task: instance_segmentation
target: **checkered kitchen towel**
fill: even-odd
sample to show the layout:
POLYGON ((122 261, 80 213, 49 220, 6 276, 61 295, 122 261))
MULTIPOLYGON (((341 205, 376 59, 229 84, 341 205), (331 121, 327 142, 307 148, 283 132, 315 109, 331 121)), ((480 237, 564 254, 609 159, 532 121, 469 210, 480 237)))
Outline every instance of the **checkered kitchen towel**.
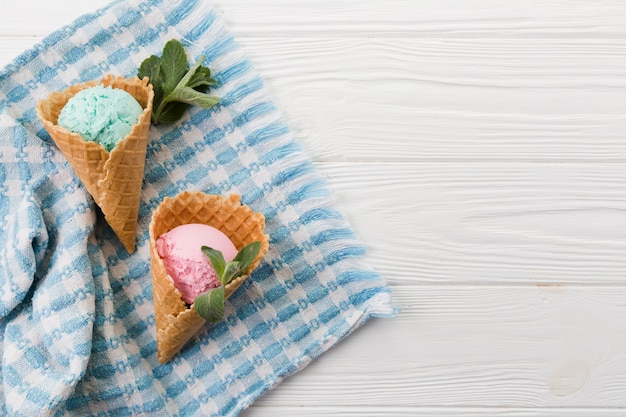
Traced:
POLYGON ((234 416, 287 376, 297 372, 373 316, 393 316, 388 287, 364 259, 364 249, 333 202, 319 174, 293 137, 267 94, 260 79, 214 9, 202 0, 119 1, 54 33, 0 72, 0 351, 0 415, 116 415, 234 416), (35 115, 35 103, 53 91, 109 73, 132 76, 145 56, 159 53, 169 39, 181 39, 192 62, 203 53, 220 86, 214 92, 222 98, 221 104, 211 109, 192 108, 175 126, 151 127, 140 213, 137 251, 128 255, 35 115), (161 366, 157 361, 149 256, 148 226, 152 212, 164 197, 194 189, 212 193, 240 193, 244 203, 265 214, 271 239, 270 252, 252 276, 227 302, 225 321, 212 327, 208 325, 169 363, 161 366))

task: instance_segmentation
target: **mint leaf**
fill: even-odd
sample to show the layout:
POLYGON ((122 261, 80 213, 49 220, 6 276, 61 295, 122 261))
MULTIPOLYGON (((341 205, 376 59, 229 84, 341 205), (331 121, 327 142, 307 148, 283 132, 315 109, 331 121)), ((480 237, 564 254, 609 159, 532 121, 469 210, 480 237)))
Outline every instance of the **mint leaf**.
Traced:
POLYGON ((200 247, 202 251, 209 259, 217 275, 221 285, 197 296, 194 301, 195 310, 200 316, 206 320, 214 323, 220 321, 224 313, 225 291, 225 286, 230 283, 233 279, 242 275, 260 252, 261 242, 254 242, 241 249, 232 261, 226 262, 224 257, 221 251, 205 246, 200 247))
POLYGON ((142 79, 147 76, 153 87, 154 94, 153 103, 153 108, 158 108, 163 100, 163 93, 161 75, 161 67, 160 69, 161 60, 158 56, 153 55, 143 61, 138 71, 138 77, 142 79))
POLYGON ((138 71, 138 78, 142 79, 147 76, 151 81, 154 87, 155 83, 160 85, 160 67, 161 59, 154 55, 153 55, 143 61, 138 71))
POLYGON ((204 55, 201 55, 198 60, 190 69, 186 71, 182 77, 178 82, 176 86, 176 89, 186 86, 189 81, 193 76, 197 70, 201 65, 201 64, 204 59, 204 55))
POLYGON ((223 286, 219 286, 197 296, 194 300, 194 307, 196 312, 207 321, 214 323, 220 322, 224 314, 224 309, 225 291, 223 286))
POLYGON ((186 54, 182 45, 178 40, 170 40, 164 47, 161 59, 162 86, 165 97, 166 96, 171 93, 176 87, 189 68, 186 54))
POLYGON ((220 101, 219 98, 211 96, 201 92, 195 90, 186 86, 178 87, 167 97, 167 101, 173 101, 187 103, 187 104, 196 105, 204 108, 208 108, 216 104, 220 101))
POLYGON ((224 257, 221 251, 211 248, 207 246, 202 246, 201 249, 204 254, 208 257, 218 277, 218 278, 224 275, 224 271, 226 264, 224 257))
POLYGON ((170 102, 161 106, 162 110, 161 109, 157 121, 156 116, 153 112, 153 123, 159 123, 168 124, 173 123, 180 119, 185 111, 189 106, 188 104, 179 102, 170 102))
POLYGON ((261 246, 261 242, 257 241, 249 244, 240 250, 233 260, 234 261, 239 261, 241 264, 241 272, 244 273, 245 271, 254 260, 257 256, 260 250, 261 246))
POLYGON ((211 73, 208 67, 202 66, 204 56, 200 57, 192 67, 188 68, 187 56, 181 43, 176 40, 170 40, 165 44, 161 58, 153 55, 142 62, 138 72, 140 78, 147 76, 155 91, 155 98, 153 104, 152 123, 171 123, 179 119, 190 105, 196 105, 204 108, 208 108, 218 103, 219 98, 205 94, 208 88, 217 84, 216 80, 210 77, 211 73))
POLYGON ((235 278, 241 275, 243 271, 241 269, 241 263, 236 261, 231 261, 226 264, 223 275, 220 280, 224 286, 229 283, 235 278))
POLYGON ((210 86, 214 86, 218 83, 215 79, 211 78, 209 68, 202 66, 200 66, 189 80, 186 86, 202 92, 206 92, 206 87, 210 86))

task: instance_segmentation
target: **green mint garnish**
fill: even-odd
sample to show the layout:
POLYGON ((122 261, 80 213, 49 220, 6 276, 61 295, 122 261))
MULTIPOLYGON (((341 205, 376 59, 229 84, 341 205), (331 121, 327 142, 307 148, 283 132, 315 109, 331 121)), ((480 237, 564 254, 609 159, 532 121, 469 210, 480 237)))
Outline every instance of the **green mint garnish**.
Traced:
POLYGON ((195 310, 199 315, 207 321, 214 323, 218 322, 222 319, 224 312, 225 291, 224 286, 219 286, 204 293, 196 297, 194 301, 195 310))
POLYGON ((224 313, 225 291, 225 286, 234 279, 244 274, 247 269, 259 253, 262 243, 257 241, 249 244, 240 250, 232 261, 226 262, 222 253, 218 250, 206 246, 202 246, 202 251, 209 259, 215 271, 220 282, 220 286, 211 289, 197 296, 194 300, 194 306, 195 310, 201 317, 210 322, 214 323, 219 322, 222 318, 224 313))
POLYGON ((204 108, 208 108, 218 103, 220 98, 206 94, 209 87, 218 84, 211 76, 210 69, 201 65, 204 56, 200 57, 194 66, 189 68, 187 56, 181 43, 177 40, 170 40, 165 45, 161 57, 153 55, 143 61, 137 73, 139 78, 148 77, 154 91, 152 118, 152 123, 172 123, 179 119, 190 105, 196 105, 204 108))

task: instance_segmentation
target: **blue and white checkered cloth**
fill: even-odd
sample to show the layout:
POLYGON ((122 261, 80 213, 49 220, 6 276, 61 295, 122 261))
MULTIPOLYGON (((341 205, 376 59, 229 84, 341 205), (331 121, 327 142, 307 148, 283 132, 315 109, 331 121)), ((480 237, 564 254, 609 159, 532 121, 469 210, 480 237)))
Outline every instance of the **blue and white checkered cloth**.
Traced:
POLYGON ((364 259, 364 247, 357 240, 310 161, 293 137, 244 53, 224 27, 220 14, 202 0, 134 0, 114 3, 48 36, 40 45, 22 55, 0 73, 0 347, 0 414, 20 416, 111 415, 234 416, 282 379, 298 371, 372 317, 393 316, 388 287, 364 259), (151 126, 141 203, 137 251, 129 255, 98 212, 96 206, 35 115, 35 102, 54 91, 110 73, 133 76, 144 57, 159 53, 169 39, 181 39, 192 62, 203 53, 219 84, 214 93, 222 98, 221 104, 211 109, 191 108, 175 126, 151 126), (269 253, 254 274, 227 302, 225 320, 214 326, 207 325, 169 364, 157 363, 149 255, 148 226, 151 214, 164 197, 193 189, 213 193, 240 193, 244 203, 265 214, 271 241, 269 253))

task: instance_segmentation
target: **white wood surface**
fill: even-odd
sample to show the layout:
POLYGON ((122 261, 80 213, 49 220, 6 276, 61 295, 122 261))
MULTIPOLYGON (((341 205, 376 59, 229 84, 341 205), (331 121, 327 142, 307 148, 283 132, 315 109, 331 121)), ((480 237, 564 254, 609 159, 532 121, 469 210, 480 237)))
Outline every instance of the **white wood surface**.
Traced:
MULTIPOLYGON (((544 1, 452 0, 431 1, 265 0, 216 0, 230 28, 251 57, 300 140, 326 178, 357 233, 368 245, 371 261, 389 281, 402 312, 396 319, 373 321, 242 413, 246 417, 292 416, 389 417, 427 416, 584 417, 626 416, 626 44, 626 2, 619 0, 544 1)), ((0 0, 0 66, 53 30, 108 2, 0 0)))

